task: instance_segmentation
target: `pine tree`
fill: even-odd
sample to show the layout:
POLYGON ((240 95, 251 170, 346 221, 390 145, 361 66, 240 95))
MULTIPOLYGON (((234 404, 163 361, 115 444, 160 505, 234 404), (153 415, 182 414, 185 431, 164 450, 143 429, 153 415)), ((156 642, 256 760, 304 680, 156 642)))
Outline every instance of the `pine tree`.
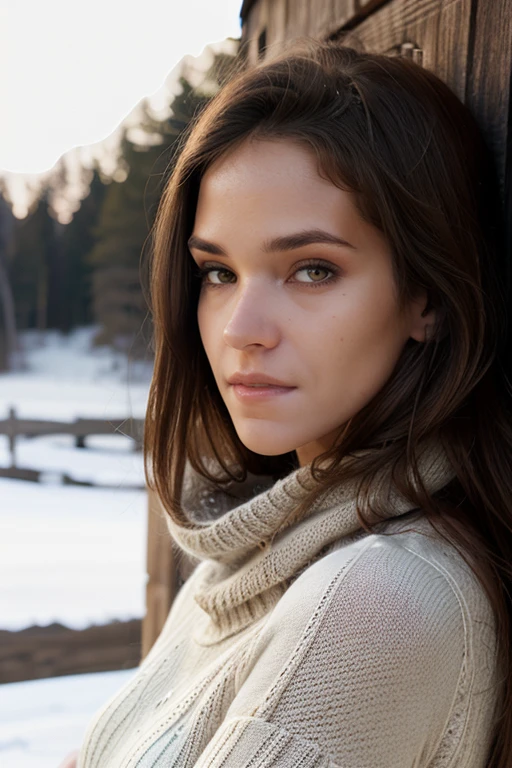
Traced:
POLYGON ((65 294, 62 298, 65 309, 64 322, 64 329, 68 330, 79 325, 90 325, 93 321, 91 301, 91 281, 92 269, 87 257, 94 245, 95 241, 94 229, 98 222, 100 212, 108 186, 102 180, 96 165, 90 173, 89 192, 82 200, 70 223, 65 226, 62 235, 62 249, 67 266, 67 278, 65 294))
POLYGON ((48 298, 48 278, 49 266, 52 260, 52 253, 56 246, 56 233, 55 220, 50 216, 48 201, 48 189, 43 189, 41 196, 32 207, 25 219, 15 221, 14 234, 14 253, 10 266, 10 277, 15 301, 17 325, 20 329, 37 328, 42 330, 47 328, 48 298))
POLYGON ((146 250, 150 247, 149 236, 163 188, 176 160, 183 133, 227 76, 235 58, 222 52, 215 56, 213 64, 204 77, 203 88, 194 88, 184 74, 179 81, 182 90, 173 98, 168 119, 158 121, 153 117, 146 103, 142 105, 141 127, 148 137, 148 145, 141 145, 131 140, 127 128, 124 132, 121 143, 122 166, 126 169, 127 176, 123 182, 112 182, 107 189, 97 225, 94 229, 95 243, 87 259, 92 271, 93 318, 102 326, 96 339, 96 343, 106 343, 128 350, 133 356, 147 352, 150 330, 143 331, 148 313, 141 283, 141 271, 146 250))
POLYGON ((9 265, 13 255, 14 247, 14 216, 0 189, 0 371, 10 369, 14 364, 14 359, 18 350, 14 301, 9 272, 9 265))

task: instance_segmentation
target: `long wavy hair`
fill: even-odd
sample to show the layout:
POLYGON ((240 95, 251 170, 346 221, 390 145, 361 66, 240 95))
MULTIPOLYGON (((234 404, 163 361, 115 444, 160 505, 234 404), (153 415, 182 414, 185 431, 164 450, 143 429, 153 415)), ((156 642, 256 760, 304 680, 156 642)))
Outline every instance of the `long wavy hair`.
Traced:
MULTIPOLYGON (((512 763, 511 602, 512 568, 512 438, 511 397, 507 369, 508 331, 507 300, 509 277, 505 257, 502 210, 494 164, 471 112, 436 75, 405 58, 357 51, 338 42, 321 42, 305 37, 251 69, 240 68, 190 124, 163 192, 152 233, 150 285, 154 330, 155 365, 145 424, 145 466, 148 485, 156 491, 167 513, 181 525, 190 525, 181 503, 185 463, 220 488, 245 481, 248 473, 281 478, 298 466, 296 452, 269 457, 254 453, 241 443, 218 389, 200 339, 197 312, 200 285, 187 244, 193 225, 201 177, 212 162, 249 137, 296 140, 315 152, 320 171, 335 184, 352 192, 361 217, 379 229, 391 244, 398 301, 401 306, 424 289, 437 318, 426 344, 409 339, 391 376, 378 394, 340 429, 336 444, 310 464, 317 485, 298 503, 292 520, 303 518, 319 493, 354 476, 368 490, 373 475, 390 464, 397 487, 461 552, 487 591, 497 619, 498 651, 504 663, 504 701, 496 726, 489 768, 509 768, 512 763), (454 481, 437 494, 427 493, 416 466, 415 445, 431 437, 441 441, 456 474, 454 481), (365 454, 350 462, 340 460, 363 448, 365 454), (412 467, 416 482, 412 485, 407 467, 412 467)), ((361 525, 371 532, 371 527, 359 510, 361 525)))

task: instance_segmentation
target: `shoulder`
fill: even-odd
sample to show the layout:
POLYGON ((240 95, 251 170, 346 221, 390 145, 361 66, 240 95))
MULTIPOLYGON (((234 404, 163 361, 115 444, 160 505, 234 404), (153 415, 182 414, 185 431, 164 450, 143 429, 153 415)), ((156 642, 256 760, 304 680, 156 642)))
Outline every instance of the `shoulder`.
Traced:
POLYGON ((378 533, 363 536, 348 542, 337 542, 332 551, 310 566, 295 580, 274 609, 260 636, 257 654, 262 653, 274 670, 293 653, 296 663, 299 658, 294 649, 313 643, 330 645, 333 650, 346 655, 351 648, 358 665, 378 659, 401 659, 403 673, 420 665, 425 668, 432 664, 455 684, 464 664, 466 672, 479 667, 490 675, 494 664, 495 629, 492 609, 482 586, 461 555, 436 532, 422 514, 414 520, 392 522, 378 533))
POLYGON ((298 735, 320 740, 324 750, 333 755, 339 765, 349 764, 357 753, 358 764, 374 765, 388 755, 387 765, 413 765, 421 754, 427 762, 445 740, 451 755, 466 732, 471 734, 469 741, 485 739, 495 701, 495 662, 490 607, 477 580, 461 556, 421 517, 393 522, 376 533, 338 542, 331 551, 304 571, 277 603, 253 648, 251 658, 238 679, 238 694, 229 714, 246 714, 288 726, 298 735))
POLYGON ((372 605, 379 614, 395 605, 404 621, 413 620, 418 613, 444 622, 450 617, 468 631, 475 622, 493 624, 492 609, 484 588, 461 553, 443 538, 422 514, 418 514, 405 520, 394 519, 381 526, 379 532, 363 535, 351 540, 341 540, 334 543, 329 553, 306 569, 292 585, 282 598, 280 608, 284 612, 293 611, 295 602, 307 603, 309 612, 315 611, 321 598, 326 608, 331 601, 342 600, 348 608, 348 598, 352 609, 366 612, 372 605))

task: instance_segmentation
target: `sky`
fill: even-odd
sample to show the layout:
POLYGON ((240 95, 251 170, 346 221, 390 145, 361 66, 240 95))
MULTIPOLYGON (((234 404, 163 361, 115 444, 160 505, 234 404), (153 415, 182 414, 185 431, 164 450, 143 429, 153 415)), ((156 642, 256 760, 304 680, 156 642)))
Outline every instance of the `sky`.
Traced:
POLYGON ((49 170, 62 154, 75 147, 99 142, 111 134, 141 99, 159 90, 170 72, 186 54, 199 56, 207 44, 240 35, 240 0, 0 0, 0 102, 3 118, 0 124, 0 172, 35 174, 49 170))

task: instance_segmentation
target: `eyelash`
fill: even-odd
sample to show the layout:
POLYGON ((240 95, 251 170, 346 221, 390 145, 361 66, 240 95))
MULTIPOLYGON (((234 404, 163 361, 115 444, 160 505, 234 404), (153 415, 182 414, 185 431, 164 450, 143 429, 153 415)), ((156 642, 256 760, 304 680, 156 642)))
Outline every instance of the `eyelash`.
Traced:
MULTIPOLYGON (((331 273, 332 276, 320 282, 314 282, 308 283, 299 281, 299 284, 314 287, 321 287, 335 282, 339 278, 340 271, 332 266, 319 260, 312 260, 296 268, 296 272, 320 267, 326 271, 331 273)), ((232 283, 208 283, 205 279, 208 274, 215 271, 233 273, 232 271, 224 267, 210 266, 205 266, 201 267, 197 267, 195 271, 195 276, 201 279, 203 285, 209 288, 220 288, 227 285, 232 285, 232 283)))

